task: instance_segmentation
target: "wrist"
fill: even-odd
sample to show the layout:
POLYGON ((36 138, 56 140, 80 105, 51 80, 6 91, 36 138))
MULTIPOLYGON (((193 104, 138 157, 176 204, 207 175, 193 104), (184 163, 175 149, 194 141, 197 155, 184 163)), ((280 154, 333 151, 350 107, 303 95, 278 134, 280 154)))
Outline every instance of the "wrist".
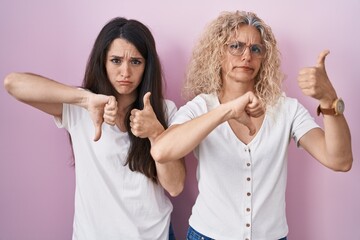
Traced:
POLYGON ((230 105, 227 103, 223 103, 225 104, 220 104, 220 105, 216 110, 215 116, 216 115, 220 116, 219 123, 220 124, 229 120, 232 119, 234 114, 232 109, 230 105))
POLYGON ((319 100, 319 104, 321 108, 332 108, 334 103, 338 98, 336 95, 331 97, 321 99, 319 100))
POLYGON ((88 110, 90 105, 91 99, 93 95, 97 95, 87 90, 81 88, 77 88, 77 93, 78 98, 75 104, 88 110))
POLYGON ((317 115, 320 115, 321 112, 324 115, 338 115, 343 114, 344 110, 345 110, 345 106, 344 101, 340 98, 336 98, 338 99, 333 100, 329 108, 328 102, 323 103, 320 103, 317 109, 317 115), (325 106, 327 107, 324 107, 325 106))
POLYGON ((151 143, 166 130, 165 129, 159 122, 159 125, 152 134, 148 137, 151 143))

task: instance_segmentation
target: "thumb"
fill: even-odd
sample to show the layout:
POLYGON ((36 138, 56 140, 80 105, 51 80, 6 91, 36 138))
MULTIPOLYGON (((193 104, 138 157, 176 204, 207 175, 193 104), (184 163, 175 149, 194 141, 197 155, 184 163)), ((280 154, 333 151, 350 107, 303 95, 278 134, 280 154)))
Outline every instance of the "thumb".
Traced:
POLYGON ((152 109, 150 98, 151 94, 151 92, 147 92, 144 96, 143 98, 144 108, 145 109, 152 109))
POLYGON ((318 57, 316 67, 325 69, 325 60, 326 56, 331 52, 328 50, 323 50, 318 57))
POLYGON ((247 116, 247 118, 245 122, 243 123, 249 130, 249 135, 251 135, 251 136, 255 134, 256 130, 256 128, 254 124, 251 120, 251 118, 247 116))
POLYGON ((103 120, 100 121, 99 120, 96 124, 95 122, 95 135, 94 140, 95 142, 99 140, 101 138, 102 130, 102 126, 103 120))
POLYGON ((116 102, 116 98, 113 96, 109 96, 107 104, 110 105, 114 104, 116 102))

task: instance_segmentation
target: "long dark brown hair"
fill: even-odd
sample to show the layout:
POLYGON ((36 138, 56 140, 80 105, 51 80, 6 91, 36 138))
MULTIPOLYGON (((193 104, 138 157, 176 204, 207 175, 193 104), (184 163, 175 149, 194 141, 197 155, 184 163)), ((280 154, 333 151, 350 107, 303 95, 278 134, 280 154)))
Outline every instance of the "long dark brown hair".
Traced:
POLYGON ((148 138, 139 138, 133 135, 130 129, 130 113, 132 108, 143 109, 143 97, 147 92, 151 92, 150 102, 159 121, 165 129, 167 125, 164 109, 163 84, 162 70, 159 58, 156 49, 155 41, 149 29, 143 24, 136 20, 118 17, 111 20, 103 27, 96 39, 87 63, 85 74, 82 86, 94 93, 117 96, 117 93, 111 84, 108 78, 105 64, 107 53, 111 44, 115 39, 120 38, 132 43, 137 49, 146 61, 146 65, 144 71, 141 82, 137 89, 137 98, 133 103, 126 114, 124 122, 131 142, 126 162, 131 170, 143 173, 145 176, 149 177, 152 181, 157 182, 157 174, 154 160, 150 153, 151 144, 148 138))

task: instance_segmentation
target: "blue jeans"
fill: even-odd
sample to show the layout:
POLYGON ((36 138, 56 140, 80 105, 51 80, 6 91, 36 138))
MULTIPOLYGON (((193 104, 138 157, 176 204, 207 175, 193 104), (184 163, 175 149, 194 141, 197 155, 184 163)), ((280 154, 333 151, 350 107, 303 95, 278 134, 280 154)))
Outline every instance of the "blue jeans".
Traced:
POLYGON ((173 228, 171 223, 170 222, 169 233, 169 240, 176 240, 173 228))
POLYGON ((190 226, 189 226, 187 234, 187 236, 186 240, 215 240, 213 239, 208 237, 198 232, 190 226))
MULTIPOLYGON (((187 234, 187 236, 186 240, 215 240, 213 239, 208 237, 198 232, 190 226, 189 226, 187 234)), ((285 237, 280 239, 278 240, 287 240, 287 238, 285 237)))

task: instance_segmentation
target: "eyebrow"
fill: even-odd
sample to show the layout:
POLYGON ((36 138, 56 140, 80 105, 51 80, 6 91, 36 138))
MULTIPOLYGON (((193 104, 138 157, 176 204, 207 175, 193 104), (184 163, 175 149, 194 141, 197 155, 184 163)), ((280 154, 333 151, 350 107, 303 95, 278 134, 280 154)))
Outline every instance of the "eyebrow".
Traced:
MULTIPOLYGON (((143 59, 144 59, 144 58, 140 56, 141 57, 129 57, 132 59, 137 59, 135 60, 143 59)), ((109 57, 116 58, 123 58, 125 57, 121 57, 117 55, 112 55, 109 57)))

